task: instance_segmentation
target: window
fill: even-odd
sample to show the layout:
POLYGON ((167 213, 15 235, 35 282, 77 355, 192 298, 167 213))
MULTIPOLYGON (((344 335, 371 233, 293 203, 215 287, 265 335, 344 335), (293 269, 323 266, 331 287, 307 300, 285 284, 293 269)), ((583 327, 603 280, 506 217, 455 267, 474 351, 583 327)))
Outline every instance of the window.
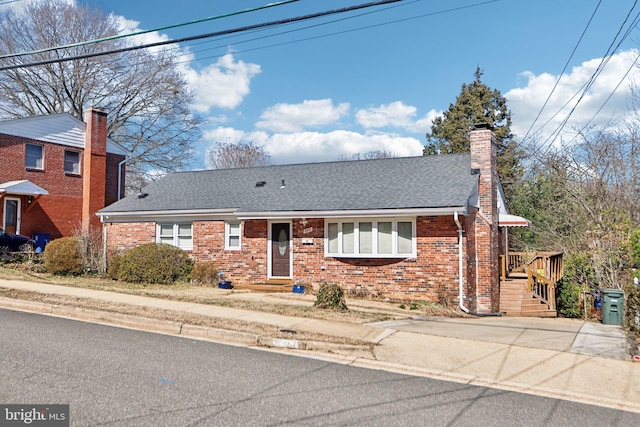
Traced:
POLYGON ((225 249, 230 250, 237 250, 241 249, 241 226, 239 221, 231 221, 225 223, 225 249))
POLYGON ((66 174, 71 174, 80 175, 80 153, 75 151, 65 151, 64 166, 64 170, 66 174))
POLYGON ((156 241, 159 243, 171 244, 185 250, 189 250, 193 249, 193 243, 192 224, 188 223, 183 224, 157 224, 157 237, 156 241))
POLYGON ((43 170, 43 146, 41 145, 30 144, 26 144, 26 168, 33 169, 38 169, 43 170))
POLYGON ((415 223, 414 219, 387 219, 379 221, 365 220, 360 221, 354 220, 326 221, 325 256, 342 257, 404 257, 416 257, 415 223))

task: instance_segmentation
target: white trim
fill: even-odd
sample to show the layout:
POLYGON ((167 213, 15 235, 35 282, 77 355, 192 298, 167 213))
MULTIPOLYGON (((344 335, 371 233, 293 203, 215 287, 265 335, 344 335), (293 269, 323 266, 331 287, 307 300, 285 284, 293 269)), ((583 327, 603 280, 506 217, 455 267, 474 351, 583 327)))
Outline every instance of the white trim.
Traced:
POLYGON ((232 251, 238 251, 242 249, 242 221, 238 220, 225 220, 224 246, 225 244, 224 249, 232 251), (238 224, 239 228, 237 238, 238 236, 238 246, 229 246, 229 238, 236 235, 231 235, 231 224, 238 224))
POLYGON ((289 279, 293 278, 293 246, 292 225, 292 221, 268 221, 267 252, 268 257, 267 268, 267 279, 276 278, 285 278, 289 279), (272 225, 274 224, 289 224, 289 276, 272 276, 272 225))
POLYGON ((456 211, 461 211, 466 212, 466 206, 461 206, 457 207, 433 208, 411 208, 389 209, 355 210, 335 210, 313 211, 283 211, 261 212, 235 212, 240 220, 260 219, 268 219, 272 220, 298 218, 361 218, 365 217, 380 218, 410 217, 425 216, 441 216, 452 215, 456 211))
POLYGON ((13 197, 6 196, 3 200, 3 224, 2 228, 6 230, 6 221, 7 217, 6 206, 6 202, 10 200, 17 201, 16 222, 16 229, 15 234, 20 234, 21 220, 21 209, 22 211, 21 203, 21 199, 13 197))
POLYGON ((361 218, 327 219, 324 224, 324 256, 331 258, 392 258, 396 259, 401 258, 413 258, 417 257, 417 229, 415 217, 371 218, 361 218), (412 253, 397 253, 397 242, 398 238, 397 227, 397 222, 410 222, 412 225, 412 253), (377 253, 378 243, 378 222, 392 222, 391 238, 392 250, 390 254, 381 254, 377 253), (372 253, 358 253, 359 243, 358 224, 363 222, 372 223, 372 253), (354 223, 354 253, 343 253, 343 236, 342 231, 344 223, 354 223), (338 234, 337 236, 338 248, 338 253, 329 252, 328 223, 338 223, 338 234))
POLYGON ((161 242, 161 226, 172 226, 172 236, 173 240, 172 245, 184 250, 188 251, 193 250, 193 242, 194 238, 193 233, 193 224, 190 222, 179 222, 173 223, 165 222, 156 223, 156 243, 169 243, 167 242, 161 242), (180 241, 179 227, 182 225, 188 225, 190 228, 191 245, 181 246, 180 241))
POLYGON ((238 220, 268 220, 284 222, 296 218, 385 218, 431 216, 443 216, 452 215, 456 211, 466 214, 466 207, 461 207, 390 209, 360 210, 309 211, 242 212, 235 208, 216 209, 170 210, 99 212, 95 214, 100 217, 102 222, 114 223, 121 222, 149 222, 161 220, 170 221, 186 220, 197 221, 229 219, 238 220))

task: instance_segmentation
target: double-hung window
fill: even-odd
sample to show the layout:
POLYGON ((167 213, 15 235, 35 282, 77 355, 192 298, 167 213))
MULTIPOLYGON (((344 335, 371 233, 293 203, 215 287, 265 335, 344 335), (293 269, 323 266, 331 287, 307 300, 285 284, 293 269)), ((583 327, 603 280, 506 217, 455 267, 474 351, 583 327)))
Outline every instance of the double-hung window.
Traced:
POLYGON ((26 159, 25 164, 26 168, 31 169, 36 169, 43 170, 43 146, 34 144, 26 144, 26 159))
POLYGON ((225 224, 225 250, 241 250, 241 225, 240 221, 226 221, 225 224))
POLYGON ((64 155, 64 170, 66 174, 80 175, 80 153, 76 151, 71 151, 65 150, 64 155))
POLYGON ((185 250, 193 250, 193 240, 192 223, 181 223, 179 224, 157 224, 157 243, 164 243, 173 245, 185 250))
POLYGON ((344 220, 327 220, 325 230, 325 256, 340 257, 374 257, 385 258, 400 257, 404 258, 416 256, 415 219, 364 219, 358 220, 346 219, 344 220))

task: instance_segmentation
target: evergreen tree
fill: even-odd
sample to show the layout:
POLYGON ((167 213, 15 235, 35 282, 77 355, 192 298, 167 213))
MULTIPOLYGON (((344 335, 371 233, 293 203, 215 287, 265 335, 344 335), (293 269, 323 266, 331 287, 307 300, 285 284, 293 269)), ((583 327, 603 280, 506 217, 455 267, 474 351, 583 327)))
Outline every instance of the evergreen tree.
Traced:
POLYGON ((508 200, 512 184, 522 177, 523 169, 520 163, 521 155, 511 133, 511 114, 507 107, 506 100, 501 94, 499 90, 493 90, 481 81, 483 71, 478 67, 475 72, 475 81, 468 85, 463 84, 459 95, 443 116, 434 119, 430 133, 425 134, 428 142, 424 149, 424 155, 462 153, 470 151, 467 134, 474 124, 487 123, 492 126, 497 140, 498 173, 508 200))

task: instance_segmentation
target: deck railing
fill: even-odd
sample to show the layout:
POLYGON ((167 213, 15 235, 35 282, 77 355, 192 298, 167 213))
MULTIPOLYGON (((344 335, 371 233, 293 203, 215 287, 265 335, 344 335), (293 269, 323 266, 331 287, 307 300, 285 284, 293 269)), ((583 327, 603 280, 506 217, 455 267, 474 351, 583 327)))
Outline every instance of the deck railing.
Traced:
POLYGON ((528 289, 534 296, 547 305, 549 309, 556 310, 555 291, 556 284, 562 279, 563 273, 563 262, 562 253, 546 252, 538 252, 533 255, 522 252, 509 253, 508 257, 502 256, 502 275, 505 279, 511 272, 525 272, 527 275, 528 289))

